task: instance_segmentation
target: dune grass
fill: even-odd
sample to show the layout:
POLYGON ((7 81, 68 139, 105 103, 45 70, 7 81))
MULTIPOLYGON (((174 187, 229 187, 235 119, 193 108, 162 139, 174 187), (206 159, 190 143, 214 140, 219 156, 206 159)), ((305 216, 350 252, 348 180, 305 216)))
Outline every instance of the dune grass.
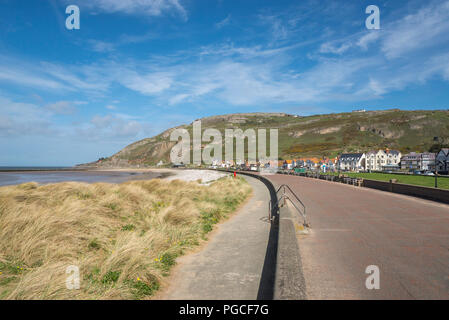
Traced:
POLYGON ((237 209, 251 193, 251 188, 244 179, 225 177, 214 182, 208 186, 201 185, 197 182, 167 181, 156 179, 145 181, 133 181, 120 184, 95 183, 91 184, 70 182, 45 185, 31 183, 0 188, 0 299, 149 299, 164 282, 164 278, 175 263, 177 257, 206 239, 214 224, 221 221, 237 209), (80 290, 70 290, 66 289, 66 268, 71 265, 78 266, 80 271, 80 290))

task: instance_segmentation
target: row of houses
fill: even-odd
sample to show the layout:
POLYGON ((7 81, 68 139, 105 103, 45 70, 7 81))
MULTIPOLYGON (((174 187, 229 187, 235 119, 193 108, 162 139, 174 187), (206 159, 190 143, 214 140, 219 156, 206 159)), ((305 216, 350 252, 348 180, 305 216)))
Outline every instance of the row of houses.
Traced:
POLYGON ((413 152, 403 155, 400 151, 387 149, 386 150, 370 151, 366 153, 346 153, 334 158, 303 158, 274 161, 270 161, 265 163, 242 161, 222 161, 214 160, 211 166, 226 168, 243 166, 250 167, 281 168, 286 169, 303 168, 308 170, 333 171, 397 171, 401 170, 406 171, 434 171, 445 172, 449 171, 449 148, 443 148, 437 154, 428 152, 420 153, 413 152))
POLYGON ((400 151, 392 150, 385 150, 371 151, 367 153, 351 153, 343 154, 339 157, 337 166, 339 170, 346 171, 396 171, 400 170, 409 171, 432 171, 447 172, 449 169, 449 148, 443 148, 437 154, 428 152, 420 153, 412 152, 403 156, 400 151))
POLYGON ((322 158, 322 159, 311 157, 313 158, 302 158, 289 160, 285 160, 280 162, 280 166, 284 169, 303 168, 310 170, 320 169, 323 171, 333 171, 337 168, 338 158, 322 158))
POLYGON ((400 151, 387 149, 387 150, 370 151, 366 153, 349 153, 340 155, 338 165, 339 170, 346 171, 381 171, 396 170, 400 169, 401 159, 402 155, 400 151))
POLYGON ((280 162, 280 166, 285 169, 304 168, 311 170, 332 171, 397 171, 401 170, 406 171, 432 171, 447 172, 449 169, 449 148, 444 148, 437 154, 428 152, 420 153, 413 152, 403 155, 400 151, 387 149, 386 150, 370 151, 366 153, 345 153, 335 158, 325 158, 321 159, 315 158, 306 158, 286 160, 280 162))

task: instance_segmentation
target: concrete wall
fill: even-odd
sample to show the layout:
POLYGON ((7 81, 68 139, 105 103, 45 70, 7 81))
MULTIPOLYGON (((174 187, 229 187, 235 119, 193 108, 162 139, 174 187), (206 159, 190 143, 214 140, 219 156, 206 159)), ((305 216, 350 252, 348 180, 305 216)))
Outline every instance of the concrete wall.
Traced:
MULTIPOLYGON (((265 260, 257 299, 260 300, 301 300, 306 299, 306 294, 305 283, 294 223, 291 212, 288 206, 279 207, 277 206, 272 209, 272 215, 275 219, 271 225, 265 260)), ((275 187, 269 179, 269 176, 266 177, 255 173, 237 171, 238 173, 253 177, 263 182, 267 187, 270 193, 272 203, 277 203, 278 199, 275 187)))
POLYGON ((363 179, 363 186, 365 187, 402 194, 412 196, 418 197, 441 202, 449 204, 449 190, 410 185, 406 184, 393 183, 380 181, 371 180, 363 179))

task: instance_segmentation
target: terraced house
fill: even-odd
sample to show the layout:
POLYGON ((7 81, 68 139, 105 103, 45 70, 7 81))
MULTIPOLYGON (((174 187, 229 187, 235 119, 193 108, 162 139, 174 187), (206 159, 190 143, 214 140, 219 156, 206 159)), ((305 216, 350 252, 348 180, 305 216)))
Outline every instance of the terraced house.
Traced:
POLYGON ((366 157, 364 153, 349 153, 345 154, 342 154, 339 158, 338 162, 338 166, 339 170, 346 171, 361 171, 365 170, 365 165, 366 157))
POLYGON ((401 152, 396 150, 390 150, 389 149, 385 150, 371 151, 366 154, 366 170, 379 171, 399 169, 401 161, 401 152))
POLYGON ((448 173, 449 171, 449 148, 444 148, 440 150, 436 157, 436 166, 437 170, 441 173, 448 173))
POLYGON ((435 154, 427 152, 425 153, 418 153, 412 152, 405 155, 401 158, 401 170, 417 170, 422 171, 429 170, 433 170, 435 166, 435 154))

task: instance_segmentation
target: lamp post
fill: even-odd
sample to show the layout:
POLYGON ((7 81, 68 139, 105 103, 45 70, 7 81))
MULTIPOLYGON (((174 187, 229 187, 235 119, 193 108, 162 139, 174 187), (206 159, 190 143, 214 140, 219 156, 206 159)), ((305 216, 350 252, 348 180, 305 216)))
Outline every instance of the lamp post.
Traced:
POLYGON ((443 162, 439 160, 435 160, 435 188, 438 188, 438 184, 437 180, 438 174, 438 166, 440 163, 444 163, 443 162))
POLYGON ((435 176, 435 188, 438 188, 438 183, 437 181, 438 171, 436 167, 435 176))

